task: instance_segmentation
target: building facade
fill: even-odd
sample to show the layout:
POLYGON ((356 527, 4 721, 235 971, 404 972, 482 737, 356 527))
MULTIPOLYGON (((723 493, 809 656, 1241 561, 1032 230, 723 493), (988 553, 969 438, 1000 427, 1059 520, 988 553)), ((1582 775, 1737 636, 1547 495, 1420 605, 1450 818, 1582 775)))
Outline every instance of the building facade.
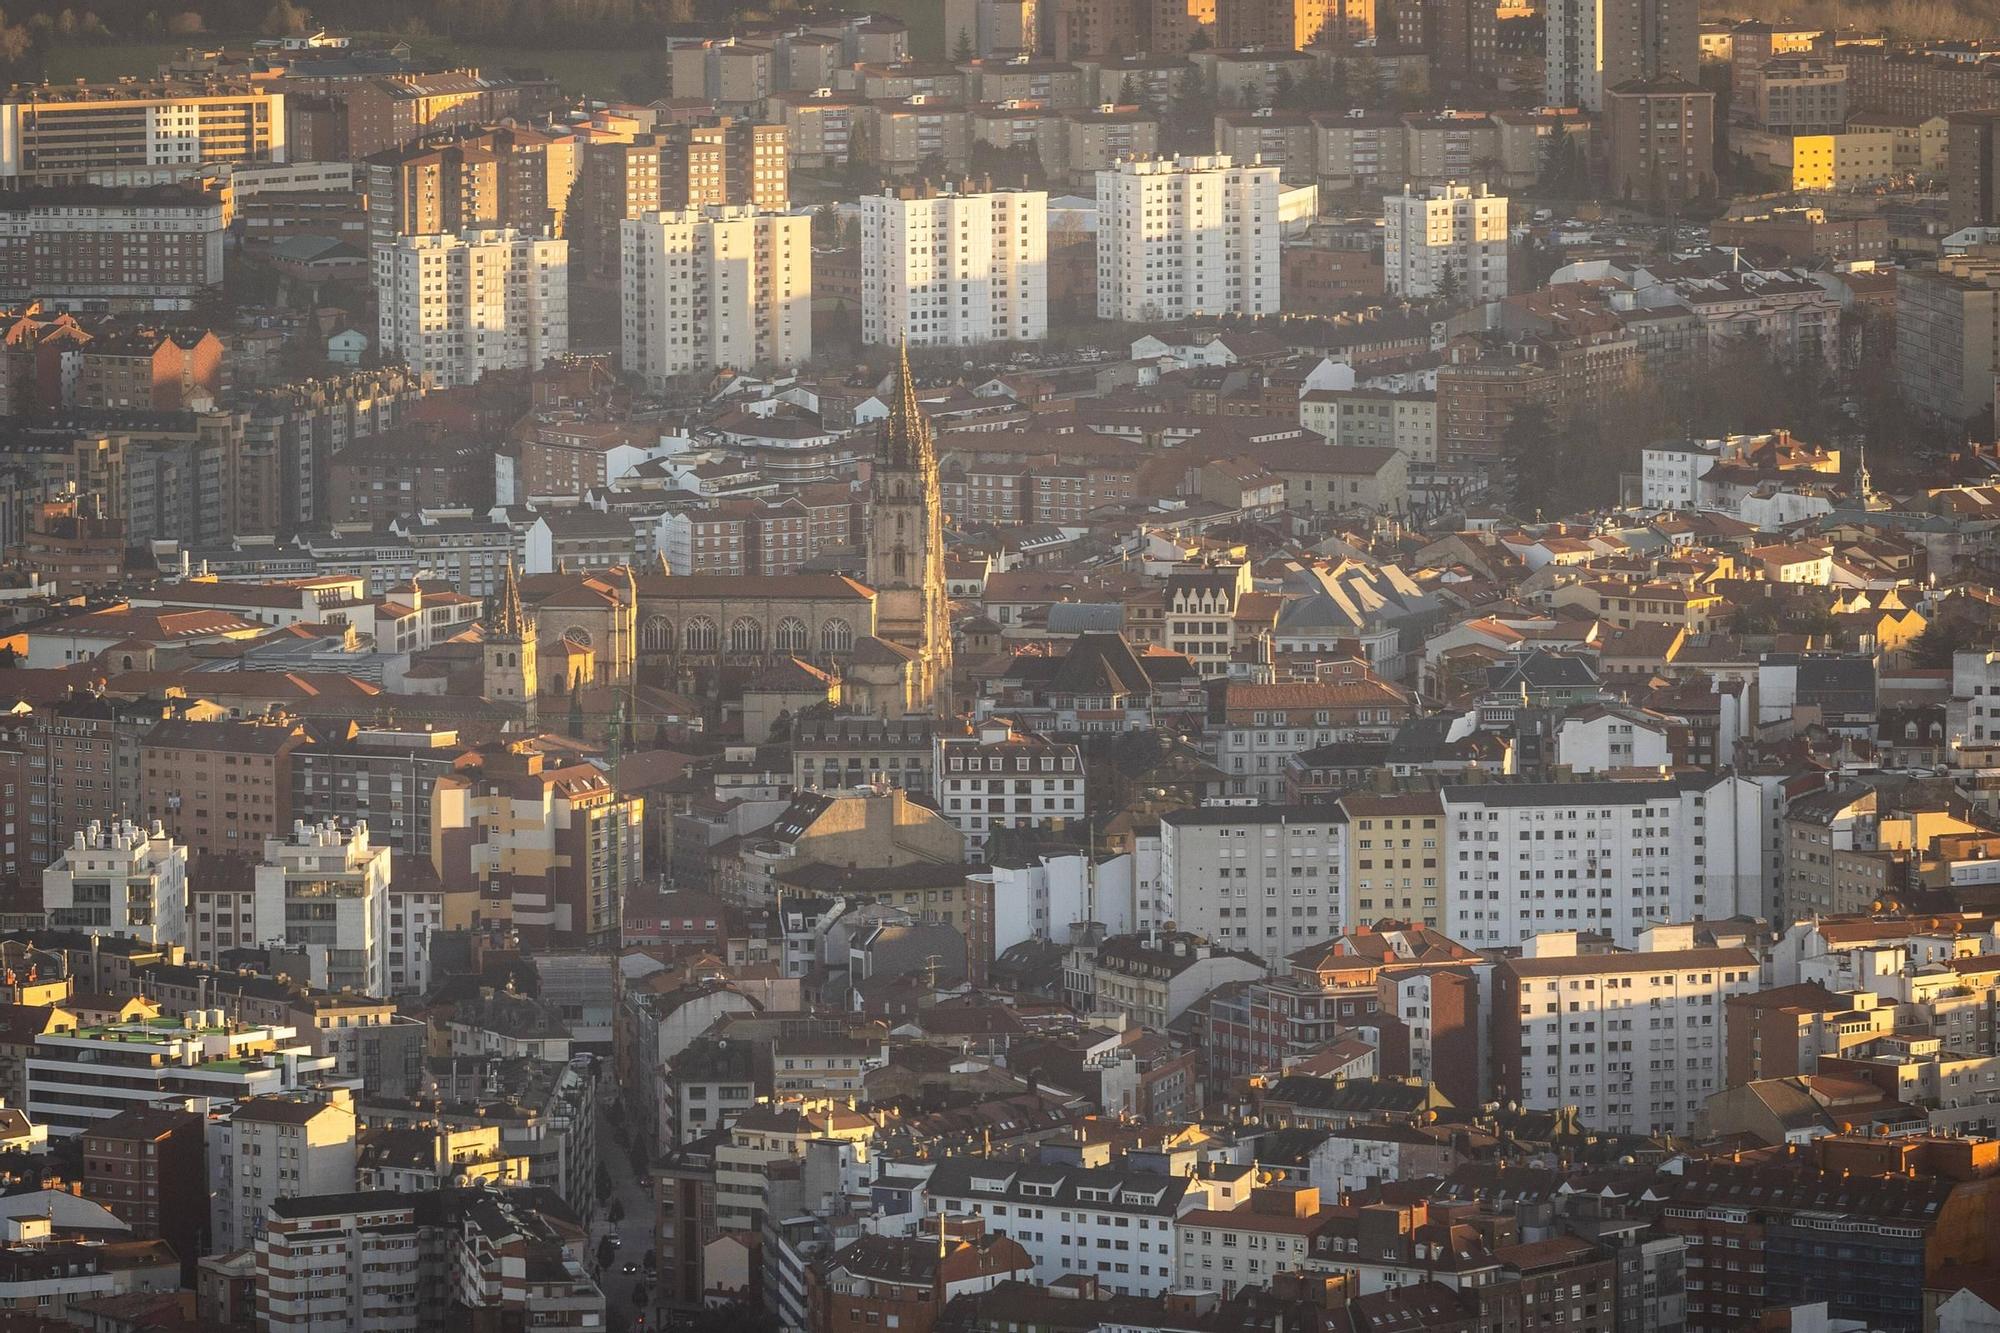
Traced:
POLYGON ((374 250, 374 281, 379 308, 378 346, 383 356, 399 359, 439 388, 475 384, 487 371, 535 369, 568 352, 568 241, 528 235, 511 229, 483 229, 457 233, 401 237, 374 250))
POLYGON ((1508 292, 1508 199, 1491 193, 1484 184, 1474 187, 1451 185, 1433 187, 1421 195, 1409 191, 1384 197, 1384 278, 1389 294, 1422 299, 1454 292, 1460 300, 1476 304, 1498 300, 1508 292))
POLYGON ((658 388, 676 376, 730 369, 792 365, 810 359, 812 282, 811 219, 803 214, 765 213, 750 207, 712 207, 702 211, 650 212, 621 224, 622 353, 624 369, 658 388))
POLYGON ((1107 320, 1156 323, 1205 314, 1265 315, 1278 312, 1280 289, 1279 171, 1277 167, 1238 163, 1227 157, 1185 157, 1125 161, 1097 173, 1098 223, 1098 315, 1107 320))
POLYGON ((1683 926, 1646 931, 1636 952, 1579 954, 1576 931, 1547 932, 1525 940, 1522 957, 1501 960, 1493 976, 1492 1045, 1498 1094, 1532 1108, 1577 1106, 1582 1123, 1622 1133, 1691 1133, 1707 1099, 1726 1085, 1726 1005, 1730 998, 1754 992, 1760 983, 1757 959, 1747 948, 1693 948, 1693 929, 1683 926))
POLYGON ((1040 191, 1010 190, 958 193, 908 189, 864 196, 861 202, 862 332, 864 344, 907 343, 918 346, 974 346, 992 342, 1039 341, 1048 335, 1047 193, 1040 191))

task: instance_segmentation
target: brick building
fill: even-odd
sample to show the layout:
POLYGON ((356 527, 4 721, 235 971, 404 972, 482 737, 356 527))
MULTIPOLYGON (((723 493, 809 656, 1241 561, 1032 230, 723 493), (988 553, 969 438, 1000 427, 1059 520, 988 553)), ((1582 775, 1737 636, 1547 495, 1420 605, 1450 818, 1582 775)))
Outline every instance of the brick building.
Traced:
POLYGON ((191 854, 249 853, 290 828, 292 800, 291 754, 308 740, 303 728, 287 721, 245 722, 166 720, 148 732, 141 746, 140 799, 147 819, 160 821, 191 854))
POLYGON ((331 458, 327 515, 333 524, 367 524, 380 531, 394 521, 428 509, 486 508, 494 499, 493 450, 472 436, 457 434, 433 422, 420 422, 353 442, 331 458))
POLYGON ((88 408, 139 409, 182 411, 198 398, 214 399, 221 390, 223 343, 212 331, 200 329, 141 329, 98 337, 82 348, 78 356, 79 370, 75 405, 88 408))

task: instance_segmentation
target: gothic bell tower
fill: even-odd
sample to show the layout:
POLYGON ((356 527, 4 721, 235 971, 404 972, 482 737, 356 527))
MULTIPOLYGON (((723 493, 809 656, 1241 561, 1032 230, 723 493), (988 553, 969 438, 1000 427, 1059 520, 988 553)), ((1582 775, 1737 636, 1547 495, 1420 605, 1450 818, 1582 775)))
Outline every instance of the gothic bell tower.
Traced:
POLYGON ((497 612, 483 639, 483 693, 493 701, 521 705, 528 727, 536 723, 538 685, 536 659, 538 648, 536 622, 525 613, 511 557, 506 567, 503 588, 497 612))
POLYGON ((876 636, 915 653, 916 682, 911 694, 927 711, 942 716, 952 713, 953 645, 947 592, 937 460, 931 426, 919 407, 905 343, 901 355, 894 403, 881 431, 872 469, 867 548, 867 581, 876 593, 876 636))

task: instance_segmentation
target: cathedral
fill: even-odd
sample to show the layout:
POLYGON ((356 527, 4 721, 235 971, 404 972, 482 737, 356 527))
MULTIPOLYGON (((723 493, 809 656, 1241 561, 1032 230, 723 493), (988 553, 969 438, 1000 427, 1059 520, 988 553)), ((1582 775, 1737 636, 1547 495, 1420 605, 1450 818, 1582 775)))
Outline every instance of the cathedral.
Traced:
POLYGON ((937 462, 931 426, 919 407, 905 343, 900 363, 895 402, 881 432, 872 470, 865 581, 876 593, 875 636, 910 655, 912 711, 948 717, 952 712, 953 649, 945 564, 937 462))
POLYGON ((953 713, 953 649, 936 452, 930 424, 921 411, 905 351, 899 368, 891 412, 883 424, 871 472, 862 580, 836 574, 700 575, 634 571, 558 572, 509 581, 488 655, 486 696, 534 705, 536 639, 545 647, 540 692, 560 693, 580 671, 587 684, 615 685, 635 675, 695 694, 713 690, 722 668, 750 670, 789 656, 838 672, 846 707, 889 717, 953 713), (554 660, 550 653, 588 654, 581 668, 554 660))

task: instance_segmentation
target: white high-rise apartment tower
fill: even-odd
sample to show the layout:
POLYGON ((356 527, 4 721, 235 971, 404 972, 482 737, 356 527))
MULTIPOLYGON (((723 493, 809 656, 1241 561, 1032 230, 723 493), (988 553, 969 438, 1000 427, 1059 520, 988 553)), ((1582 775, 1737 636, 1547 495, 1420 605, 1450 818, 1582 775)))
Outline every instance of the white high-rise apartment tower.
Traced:
POLYGON ((1578 106, 1595 113, 1604 111, 1604 92, 1632 80, 1674 76, 1692 82, 1698 78, 1699 46, 1698 0, 1550 0, 1545 7, 1545 100, 1551 105, 1578 106))
POLYGON ((865 196, 861 201, 863 342, 875 345, 907 341, 913 346, 972 346, 991 342, 1040 340, 1047 336, 1047 194, 1040 191, 1009 190, 963 193, 908 190, 865 196))
POLYGON ((456 234, 408 235, 374 248, 374 272, 379 311, 379 346, 385 359, 399 358, 439 387, 470 385, 492 370, 536 369, 568 352, 568 241, 503 229, 469 229, 456 234))
POLYGON ((1508 292, 1508 199, 1490 193, 1483 183, 1475 189, 1453 184, 1414 194, 1407 185, 1401 194, 1384 196, 1385 232, 1384 267, 1388 293, 1422 299, 1440 294, 1447 282, 1447 274, 1455 275, 1459 296, 1474 303, 1498 300, 1508 292))
POLYGON ((673 376, 763 365, 794 365, 810 358, 812 277, 811 218, 805 213, 773 213, 746 206, 712 206, 703 210, 654 211, 621 223, 622 354, 624 370, 657 388, 673 376))
POLYGON ((379 997, 389 994, 390 903, 391 855, 388 846, 371 846, 366 822, 344 829, 330 819, 319 824, 295 823, 291 839, 267 838, 262 861, 255 869, 252 907, 255 942, 287 945, 307 952, 312 985, 329 989, 351 989, 379 997))
POLYGON ((148 828, 123 818, 102 822, 94 820, 73 835, 70 847, 42 873, 43 908, 52 927, 133 940, 152 946, 188 943, 187 848, 172 841, 157 821, 148 828))
POLYGON ((1204 314, 1271 315, 1279 311, 1279 170, 1273 166, 1237 163, 1225 156, 1128 160, 1096 174, 1098 209, 1098 313, 1101 318, 1130 322, 1171 321, 1204 314))

